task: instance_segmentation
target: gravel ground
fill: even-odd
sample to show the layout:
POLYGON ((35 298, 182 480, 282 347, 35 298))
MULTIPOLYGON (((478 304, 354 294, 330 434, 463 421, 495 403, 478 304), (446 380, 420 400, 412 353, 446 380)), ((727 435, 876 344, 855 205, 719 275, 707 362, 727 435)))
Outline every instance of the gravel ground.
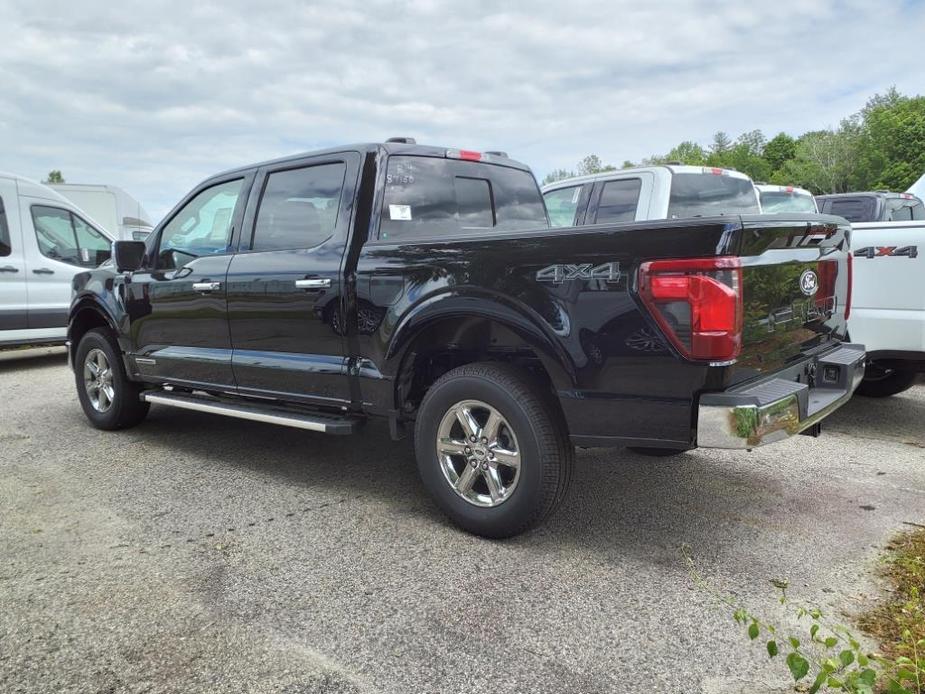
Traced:
POLYGON ((85 424, 61 350, 0 353, 0 692, 396 692, 670 692, 722 694, 787 691, 784 663, 770 665, 705 591, 693 585, 681 552, 684 545, 718 591, 736 595, 754 609, 781 618, 770 579, 787 578, 793 596, 849 618, 877 593, 873 577, 879 552, 893 532, 925 518, 925 385, 884 401, 857 398, 828 421, 821 439, 802 437, 748 454, 700 451, 665 460, 644 458, 621 450, 581 450, 571 494, 557 515, 539 530, 511 541, 491 542, 466 535, 448 524, 427 497, 417 477, 409 442, 391 443, 384 427, 371 426, 356 438, 337 438, 155 406, 143 426, 122 433, 100 433, 85 424))

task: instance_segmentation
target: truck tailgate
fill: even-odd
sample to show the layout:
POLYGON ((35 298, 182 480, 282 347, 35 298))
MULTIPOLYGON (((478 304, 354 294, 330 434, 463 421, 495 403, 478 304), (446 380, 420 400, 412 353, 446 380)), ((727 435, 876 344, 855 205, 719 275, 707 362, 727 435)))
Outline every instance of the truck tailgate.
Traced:
POLYGON ((743 331, 741 355, 730 371, 728 383, 732 384, 780 369, 835 345, 835 341, 844 339, 847 331, 846 310, 849 304, 851 274, 849 250, 850 226, 841 218, 817 215, 744 216, 736 244, 742 268, 743 298, 743 331))

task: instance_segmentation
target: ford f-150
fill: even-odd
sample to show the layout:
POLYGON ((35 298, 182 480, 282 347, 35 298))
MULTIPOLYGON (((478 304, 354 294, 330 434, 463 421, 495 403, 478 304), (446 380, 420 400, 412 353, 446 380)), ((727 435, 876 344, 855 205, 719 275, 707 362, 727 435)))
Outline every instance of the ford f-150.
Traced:
POLYGON ((626 446, 654 454, 684 451, 696 446, 747 449, 818 429, 819 421, 849 398, 863 374, 864 348, 845 342, 850 293, 847 223, 818 215, 735 215, 551 229, 539 187, 529 169, 502 154, 423 146, 405 139, 342 147, 234 169, 202 182, 167 215, 145 242, 116 241, 112 261, 76 277, 68 333, 79 401, 91 424, 105 430, 138 425, 152 403, 342 435, 355 432, 368 417, 385 417, 395 438, 413 430, 419 472, 438 505, 461 527, 487 537, 511 536, 537 523, 558 505, 570 482, 574 446, 626 446))

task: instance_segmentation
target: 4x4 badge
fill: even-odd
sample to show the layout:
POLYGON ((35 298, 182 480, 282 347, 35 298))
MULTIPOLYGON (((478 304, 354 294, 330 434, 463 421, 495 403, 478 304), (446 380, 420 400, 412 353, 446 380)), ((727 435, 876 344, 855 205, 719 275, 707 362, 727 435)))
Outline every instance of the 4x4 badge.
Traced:
POLYGON ((602 280, 609 283, 616 283, 621 279, 622 275, 619 262, 614 261, 595 266, 589 263, 577 265, 567 264, 554 264, 536 272, 536 281, 558 284, 570 280, 602 280))

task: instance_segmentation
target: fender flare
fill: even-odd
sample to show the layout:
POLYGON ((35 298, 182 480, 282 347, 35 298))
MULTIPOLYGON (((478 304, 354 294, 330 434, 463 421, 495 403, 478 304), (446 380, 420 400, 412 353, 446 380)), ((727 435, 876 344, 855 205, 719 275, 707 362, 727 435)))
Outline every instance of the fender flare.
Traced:
POLYGON ((460 292, 454 288, 435 295, 431 295, 411 307, 402 315, 395 328, 386 350, 386 367, 392 376, 396 376, 403 366, 411 347, 422 332, 439 322, 452 318, 469 317, 495 322, 507 328, 535 352, 549 375, 555 388, 561 390, 573 388, 576 382, 576 368, 563 346, 556 338, 550 326, 546 325, 541 317, 529 308, 505 296, 487 292, 460 292))

